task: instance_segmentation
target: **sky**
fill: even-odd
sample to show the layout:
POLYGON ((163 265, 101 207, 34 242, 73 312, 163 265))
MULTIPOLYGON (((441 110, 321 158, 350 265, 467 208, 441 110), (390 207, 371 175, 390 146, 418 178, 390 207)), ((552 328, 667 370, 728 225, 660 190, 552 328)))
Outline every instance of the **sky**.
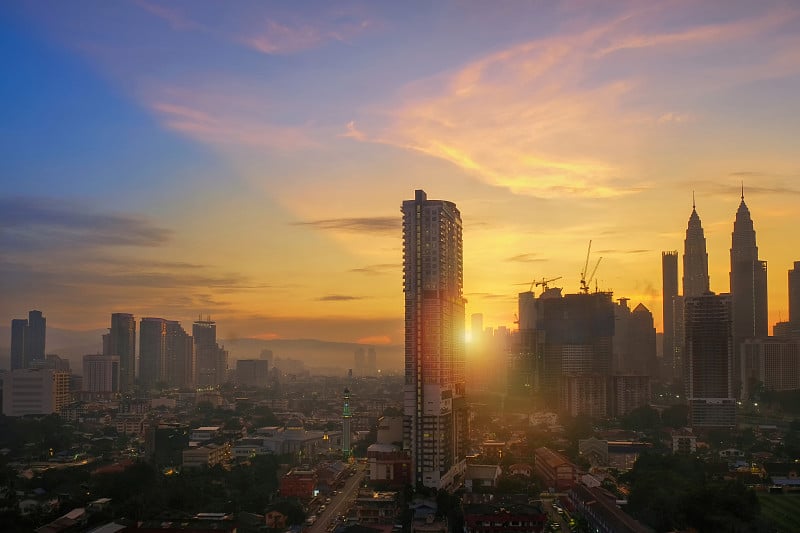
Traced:
POLYGON ((468 314, 483 313, 485 326, 513 326, 517 295, 538 279, 562 277, 552 284, 576 293, 590 239, 597 288, 648 306, 661 330, 661 250, 681 250, 694 194, 707 238, 712 291, 728 292, 730 234, 742 187, 755 223, 761 259, 768 260, 770 323, 788 319, 787 271, 800 254, 800 4, 792 1, 687 1, 327 2, 107 1, 4 1, 0 9, 0 278, 0 320, 5 324, 35 308, 44 311, 50 327, 83 330, 108 327, 112 311, 192 322, 199 314, 212 316, 222 338, 307 338, 380 344, 402 344, 403 315, 400 204, 418 189, 458 204, 464 224, 464 286, 468 314))

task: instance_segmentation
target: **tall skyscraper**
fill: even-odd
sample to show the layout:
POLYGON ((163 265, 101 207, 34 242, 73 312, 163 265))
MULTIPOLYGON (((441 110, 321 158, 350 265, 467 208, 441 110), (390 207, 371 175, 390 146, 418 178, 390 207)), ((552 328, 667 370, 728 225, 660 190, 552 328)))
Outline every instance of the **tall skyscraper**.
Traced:
POLYGON ((130 392, 134 387, 136 367, 136 323, 133 315, 126 313, 114 313, 111 317, 111 326, 108 341, 108 346, 103 347, 109 351, 103 355, 114 355, 119 356, 120 364, 120 392, 130 392))
POLYGON ((195 385, 200 386, 217 386, 225 382, 225 373, 227 369, 227 352, 216 343, 216 323, 209 318, 205 320, 200 319, 193 324, 194 349, 195 357, 195 385))
POLYGON ((800 261, 795 261, 793 269, 788 272, 789 309, 789 322, 794 326, 800 326, 800 261))
POLYGON ((26 357, 29 362, 45 359, 46 333, 46 320, 41 311, 35 310, 29 311, 28 322, 28 333, 26 343, 26 357))
POLYGON ((736 420, 736 403, 733 386, 734 356, 732 328, 731 297, 726 294, 719 295, 709 292, 701 296, 685 298, 686 378, 686 384, 690 421, 692 427, 734 427, 736 420))
POLYGON ((741 382, 741 373, 739 351, 744 339, 768 337, 767 262, 759 260, 754 227, 749 210, 744 201, 744 191, 736 214, 732 236, 730 282, 730 291, 732 303, 734 351, 737 356, 734 359, 735 368, 734 391, 736 398, 740 397, 744 388, 741 382))
POLYGON ((647 307, 639 303, 631 313, 628 328, 628 356, 623 372, 647 376, 656 379, 658 375, 658 362, 656 358, 656 333, 653 316, 647 307))
POLYGON ((158 381, 166 381, 166 366, 167 362, 166 351, 167 325, 165 320, 161 318, 144 317, 140 320, 139 339, 139 380, 141 387, 148 390, 154 387, 158 381))
POLYGON ((745 338, 766 337, 768 333, 767 303, 767 262, 759 260, 754 226, 742 192, 740 205, 737 211, 732 235, 730 285, 733 307, 734 336, 737 342, 745 338))
POLYGON ((696 210, 696 206, 693 200, 693 209, 689 219, 684 245, 683 268, 683 294, 685 298, 704 295, 709 290, 708 259, 706 248, 706 242, 700 218, 696 210))
POLYGON ((12 371, 29 367, 26 357, 26 343, 28 332, 28 319, 12 319, 11 326, 10 366, 12 371))
POLYGON ((183 328, 179 322, 167 320, 166 324, 165 369, 166 375, 163 379, 169 386, 182 388, 191 386, 194 381, 194 351, 193 340, 183 328))
POLYGON ((662 296, 663 330, 663 365, 671 377, 675 358, 675 328, 673 308, 675 298, 678 294, 679 287, 678 282, 678 251, 670 251, 668 252, 662 252, 662 296))
POLYGON ((441 200, 428 200, 425 191, 416 190, 414 199, 402 203, 403 225, 405 328, 404 448, 410 451, 412 464, 412 483, 434 488, 447 488, 465 470, 468 432, 468 423, 465 393, 464 327, 462 224, 460 213, 454 203, 441 200))

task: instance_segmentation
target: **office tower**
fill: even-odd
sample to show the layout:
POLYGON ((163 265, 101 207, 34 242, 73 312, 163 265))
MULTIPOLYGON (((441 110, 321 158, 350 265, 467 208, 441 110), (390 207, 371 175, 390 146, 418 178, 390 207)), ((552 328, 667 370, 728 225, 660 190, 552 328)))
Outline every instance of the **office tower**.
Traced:
POLYGON ((693 209, 689 219, 684 245, 683 268, 683 297, 690 297, 699 296, 709 292, 708 257, 706 250, 706 242, 700 218, 696 210, 696 206, 693 201, 693 209))
POLYGON ((351 423, 352 414, 350 408, 350 391, 346 387, 344 390, 344 399, 342 419, 342 453, 344 460, 349 460, 352 452, 351 445, 352 434, 351 423))
POLYGON ((165 379, 166 375, 166 338, 167 330, 166 321, 161 318, 146 317, 140 320, 139 339, 139 384, 145 390, 149 390, 155 387, 156 383, 165 379))
POLYGON ((747 338, 766 337, 768 333, 767 302, 767 263, 759 260, 753 223, 742 192, 741 202, 737 211, 732 235, 730 285, 732 300, 734 336, 737 342, 747 338))
POLYGON ((115 355, 119 357, 120 367, 120 392, 130 392, 134 387, 136 364, 136 323, 133 315, 126 313, 114 313, 111 317, 111 326, 108 338, 108 346, 104 344, 104 355, 115 355), (109 352, 105 352, 106 347, 109 352))
POLYGON ((675 298, 678 294, 678 251, 671 251, 669 252, 662 252, 662 302, 663 324, 663 364, 666 369, 670 369, 670 377, 672 376, 671 371, 673 367, 675 358, 675 328, 673 308, 675 298))
POLYGON ((83 390, 89 392, 108 395, 119 393, 120 377, 120 360, 119 356, 111 355, 101 355, 85 355, 83 358, 83 390))
POLYGON ((21 369, 8 372, 3 378, 3 414, 7 416, 42 415, 57 413, 69 403, 69 373, 53 369, 37 368, 35 369, 21 369))
POLYGON ((628 352, 623 371, 627 373, 656 378, 658 374, 658 362, 656 358, 656 333, 653 316, 647 307, 640 303, 631 313, 628 325, 628 352))
POLYGON ((29 367, 26 357, 26 341, 28 330, 28 319, 12 319, 11 326, 10 370, 15 370, 29 367))
POLYGON ((719 295, 709 292, 701 296, 687 297, 685 303, 686 383, 690 422, 693 427, 734 427, 736 422, 736 401, 734 397, 733 382, 734 360, 732 325, 732 304, 730 295, 725 294, 719 295))
POLYGON ((216 343, 216 323, 209 318, 205 320, 200 319, 193 324, 194 351, 195 357, 195 384, 200 387, 214 387, 224 383, 227 366, 227 352, 216 343))
POLYGON ((269 375, 268 361, 263 359, 241 359, 236 361, 236 383, 241 387, 254 387, 263 388, 267 387, 269 375))
POLYGON ((800 261, 795 261, 793 269, 788 271, 788 283, 789 305, 789 322, 794 326, 800 326, 800 261))
POLYGON ((424 191, 416 190, 414 199, 402 203, 403 224, 405 333, 404 448, 410 451, 412 464, 412 484, 435 488, 448 488, 464 470, 467 450, 468 425, 465 395, 464 322, 462 226, 460 212, 453 202, 428 199, 424 191))
POLYGON ((41 311, 33 310, 29 312, 28 323, 28 331, 26 343, 26 356, 29 363, 35 360, 45 360, 46 320, 41 311))
POLYGON ((183 388, 192 386, 194 378, 194 353, 193 340, 177 321, 166 321, 165 356, 166 363, 165 367, 166 375, 163 379, 169 386, 183 388))

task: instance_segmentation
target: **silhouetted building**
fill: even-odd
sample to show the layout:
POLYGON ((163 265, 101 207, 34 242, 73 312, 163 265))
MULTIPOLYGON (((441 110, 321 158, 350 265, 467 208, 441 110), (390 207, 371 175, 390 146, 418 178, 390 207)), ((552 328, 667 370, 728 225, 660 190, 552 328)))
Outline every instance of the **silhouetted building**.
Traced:
POLYGON ((363 347, 359 347, 354 350, 354 363, 353 367, 356 374, 357 375, 361 376, 366 374, 365 370, 365 351, 363 347))
POLYGON ((719 295, 709 292, 704 295, 685 299, 686 369, 686 383, 690 422, 693 427, 734 427, 736 422, 736 401, 733 394, 733 346, 731 304, 731 298, 728 294, 719 295))
POLYGON ((615 375, 610 379, 609 394, 608 392, 610 404, 609 414, 614 417, 623 417, 635 409, 649 404, 651 397, 651 380, 649 376, 645 375, 615 375))
POLYGON ((559 289, 550 289, 540 297, 537 321, 537 328, 540 334, 542 365, 540 382, 542 394, 546 401, 561 398, 563 379, 567 374, 580 375, 595 374, 609 377, 612 373, 613 341, 615 330, 614 306, 611 292, 568 294, 561 297, 559 289))
POLYGON ((404 447, 411 452, 413 484, 436 488, 449 487, 464 470, 468 439, 468 415, 465 397, 464 324, 462 226, 460 213, 453 202, 428 199, 424 191, 416 190, 414 200, 403 201, 404 294, 405 298, 405 378, 404 411, 405 416, 404 447))
POLYGON ((136 323, 133 315, 125 313, 114 313, 111 317, 111 326, 108 339, 108 347, 104 346, 104 355, 119 355, 120 373, 120 392, 127 392, 133 389, 135 380, 136 362, 136 323))
POLYGON ((253 387, 264 388, 268 386, 269 380, 269 376, 268 361, 263 359, 241 359, 236 361, 236 383, 241 387, 253 387))
MULTIPOLYGON (((668 369, 674 368, 675 354, 675 326, 673 308, 675 297, 679 295, 678 276, 678 251, 671 251, 669 252, 662 252, 662 302, 663 324, 663 365, 668 369)), ((670 378, 673 374, 670 370, 670 378)))
POLYGON ((800 389, 800 339, 791 338, 768 337, 757 339, 745 339, 740 346, 738 355, 742 358, 739 366, 742 370, 741 382, 743 386, 742 398, 749 399, 754 392, 766 391, 783 391, 800 389))
POLYGON ((373 347, 367 347, 366 362, 367 375, 373 377, 377 375, 377 358, 376 349, 373 347))
POLYGON ((688 222, 684 244, 683 269, 683 294, 684 298, 700 296, 709 291, 708 258, 706 247, 706 241, 700 218, 696 210, 696 206, 693 201, 693 209, 688 222))
POLYGON ((139 340, 139 376, 140 386, 146 390, 154 388, 157 382, 166 380, 166 337, 167 332, 166 321, 161 318, 148 317, 140 319, 139 340))
POLYGON ((795 261, 794 264, 793 269, 788 271, 789 313, 789 322, 795 326, 800 326, 800 261, 795 261))
MULTIPOLYGON (((732 301, 733 331, 734 342, 737 347, 747 338, 762 338, 768 336, 767 262, 759 260, 753 223, 742 192, 741 202, 737 211, 732 235, 730 285, 730 290, 732 301)), ((734 395, 740 397, 741 387, 738 357, 735 362, 736 372, 734 383, 734 395)))
POLYGON ((107 355, 101 355, 85 355, 83 358, 83 390, 88 392, 111 395, 119 392, 120 378, 120 367, 119 356, 107 355))
POLYGON ((33 361, 43 361, 45 357, 46 320, 41 311, 33 310, 28 313, 28 319, 13 319, 11 325, 11 335, 10 364, 11 370, 26 368, 31 368, 33 361))
POLYGON ((627 373, 650 376, 655 379, 658 375, 658 362, 656 358, 656 333, 652 313, 641 302, 631 313, 628 326, 628 356, 623 369, 623 373, 627 373))
POLYGON ((29 362, 26 356, 26 342, 28 330, 28 319, 13 319, 11 323, 10 367, 12 371, 19 369, 27 368, 29 362))
POLYGON ((190 387, 194 382, 194 352, 193 339, 183 328, 179 322, 167 320, 166 325, 165 352, 164 356, 166 375, 162 378, 169 386, 181 388, 190 387))
POLYGON ((225 372, 227 368, 227 352, 216 343, 216 323, 209 319, 205 320, 198 320, 193 325, 193 333, 196 373, 195 382, 197 386, 217 386, 225 382, 225 372))

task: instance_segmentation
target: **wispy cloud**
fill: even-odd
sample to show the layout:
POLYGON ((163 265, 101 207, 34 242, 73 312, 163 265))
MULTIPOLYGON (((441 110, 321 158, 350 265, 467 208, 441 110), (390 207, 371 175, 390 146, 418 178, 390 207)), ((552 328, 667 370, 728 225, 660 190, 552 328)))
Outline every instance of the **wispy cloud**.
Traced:
POLYGON ((610 255, 619 254, 640 254, 653 252, 653 250, 645 249, 604 249, 600 250, 596 250, 595 253, 600 254, 610 255))
POLYGON ((334 18, 315 22, 303 21, 283 22, 272 19, 266 20, 260 29, 241 39, 241 42, 259 52, 270 55, 284 55, 296 53, 320 47, 332 42, 348 42, 364 32, 372 25, 369 19, 353 16, 342 16, 334 18))
POLYGON ((371 275, 379 275, 397 271, 399 271, 402 266, 401 264, 389 263, 385 263, 383 264, 377 264, 351 269, 350 272, 371 275))
POLYGON ((157 226, 145 218, 131 215, 98 211, 87 206, 48 198, 18 197, 1 197, 0 202, 0 227, 4 228, 0 235, 0 246, 5 252, 21 251, 71 249, 99 246, 160 246, 169 240, 172 231, 157 226))
POLYGON ((347 295, 339 294, 332 294, 330 295, 326 295, 321 297, 317 299, 317 301, 330 302, 351 301, 364 299, 360 296, 347 295))
POLYGON ((157 3, 144 0, 135 0, 135 4, 154 16, 167 22, 172 29, 181 31, 190 30, 206 30, 205 26, 194 20, 174 7, 168 7, 157 3))
MULTIPOLYGON (((604 198, 632 194, 652 187, 649 180, 631 169, 630 158, 639 156, 655 126, 686 124, 697 118, 691 109, 664 110, 664 101, 655 109, 650 94, 664 91, 665 73, 649 67, 667 54, 721 54, 731 45, 743 46, 755 39, 771 39, 773 31, 790 26, 797 17, 798 9, 764 9, 762 15, 748 16, 738 13, 739 19, 697 26, 682 21, 682 27, 663 30, 665 26, 681 26, 671 19, 668 7, 632 9, 577 31, 571 30, 505 48, 468 63, 458 68, 406 86, 398 103, 388 107, 389 124, 370 123, 369 116, 359 117, 358 128, 351 122, 343 135, 358 141, 383 143, 422 153, 452 163, 466 173, 492 185, 506 188, 514 193, 549 198, 577 197, 604 198)), ((737 56, 729 54, 724 65, 713 67, 719 71, 737 64, 737 56)))
POLYGON ((513 262, 531 263, 534 262, 541 262, 548 261, 544 258, 540 257, 540 254, 536 253, 525 253, 516 255, 506 258, 506 261, 513 262))
POLYGON ((399 232, 400 228, 400 221, 399 217, 376 216, 375 217, 342 218, 295 222, 291 225, 302 226, 310 226, 318 229, 382 234, 399 232))
POLYGON ((180 98, 160 99, 150 102, 149 106, 161 120, 166 127, 204 143, 221 146, 238 146, 284 150, 294 150, 318 146, 303 126, 277 124, 269 120, 269 108, 263 103, 250 107, 237 106, 235 99, 226 101, 221 94, 202 94, 184 90, 178 91, 172 90, 165 93, 180 93, 180 98))

